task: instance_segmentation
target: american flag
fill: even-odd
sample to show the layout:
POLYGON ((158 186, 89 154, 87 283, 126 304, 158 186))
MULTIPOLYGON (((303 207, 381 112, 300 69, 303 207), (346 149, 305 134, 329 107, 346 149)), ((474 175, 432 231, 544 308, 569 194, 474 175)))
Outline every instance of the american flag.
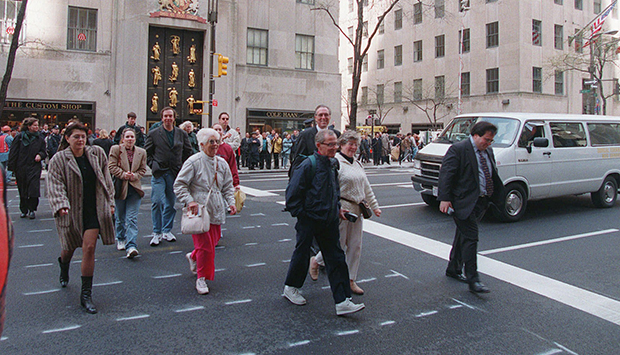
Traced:
POLYGON ((596 33, 600 32, 605 21, 608 16, 617 2, 617 0, 615 0, 605 11, 597 17, 591 27, 592 33, 591 37, 595 35, 596 33))

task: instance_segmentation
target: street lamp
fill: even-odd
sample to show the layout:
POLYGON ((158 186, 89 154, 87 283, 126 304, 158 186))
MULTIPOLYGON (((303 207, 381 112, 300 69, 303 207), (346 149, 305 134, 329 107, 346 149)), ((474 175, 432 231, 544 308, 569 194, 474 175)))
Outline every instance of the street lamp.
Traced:
POLYGON ((588 82, 590 85, 590 96, 588 102, 588 107, 587 114, 596 114, 596 110, 597 88, 599 83, 603 83, 601 81, 596 79, 595 74, 596 69, 595 64, 595 51, 598 50, 597 46, 599 38, 603 35, 614 35, 618 33, 618 30, 611 30, 604 32, 599 32, 594 34, 589 37, 588 42, 590 46, 590 61, 588 70, 590 74, 590 78, 588 82))

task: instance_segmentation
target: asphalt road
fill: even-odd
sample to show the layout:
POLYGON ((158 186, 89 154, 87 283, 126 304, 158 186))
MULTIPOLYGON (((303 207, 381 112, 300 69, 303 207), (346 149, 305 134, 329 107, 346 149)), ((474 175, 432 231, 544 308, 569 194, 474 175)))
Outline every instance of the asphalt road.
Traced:
POLYGON ((284 171, 243 174, 240 182, 249 196, 242 214, 228 219, 216 255, 216 276, 207 295, 198 295, 184 254, 192 249, 191 237, 180 235, 179 214, 173 230, 179 241, 154 247, 148 245, 151 228, 149 190, 142 202, 138 246, 142 256, 130 261, 112 246, 97 245, 93 298, 100 312, 94 316, 83 312, 79 304, 81 251, 76 252, 67 289, 58 287, 59 242, 47 200, 42 199, 36 220, 19 219, 17 189, 9 189, 10 209, 16 231, 15 249, 9 277, 6 324, 0 343, 0 354, 79 354, 144 353, 265 354, 613 354, 620 353, 620 312, 618 226, 619 207, 602 210, 593 208, 588 196, 573 196, 530 203, 525 219, 509 225, 487 218, 482 222, 479 261, 482 280, 493 292, 483 295, 470 294, 465 285, 443 276, 454 229, 452 219, 423 204, 418 193, 411 188, 409 169, 393 166, 368 170, 369 179, 383 209, 383 216, 365 221, 364 244, 358 282, 367 294, 353 297, 355 302, 365 302, 366 310, 346 317, 337 317, 324 272, 315 283, 308 278, 302 290, 309 303, 302 307, 292 305, 280 295, 295 240, 294 219, 282 211, 287 178, 284 171))

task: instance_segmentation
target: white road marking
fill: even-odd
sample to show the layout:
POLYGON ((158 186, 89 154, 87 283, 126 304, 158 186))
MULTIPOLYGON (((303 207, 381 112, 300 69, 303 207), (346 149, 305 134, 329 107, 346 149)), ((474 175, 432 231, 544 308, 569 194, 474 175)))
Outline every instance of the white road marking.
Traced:
POLYGON ((242 227, 242 229, 253 229, 257 227, 254 226, 245 226, 247 227, 242 227))
POLYGON ((182 276, 182 274, 169 274, 171 275, 154 276, 151 278, 158 279, 172 278, 175 277, 182 276))
POLYGON ((173 251, 168 254, 176 254, 183 253, 183 251, 173 251))
POLYGON ((283 263, 290 263, 291 260, 289 259, 285 260, 282 260, 283 263))
POLYGON ((426 205, 426 203, 422 202, 418 203, 414 203, 400 204, 393 205, 381 206, 378 208, 383 209, 394 208, 403 207, 418 206, 422 205, 426 205))
POLYGON ((265 216, 265 214, 261 213, 253 213, 255 214, 250 214, 250 216, 265 216))
POLYGON ((52 229, 44 229, 40 230, 33 230, 27 232, 29 233, 35 233, 50 232, 54 230, 52 229))
POLYGON ((114 285, 123 283, 123 281, 114 281, 110 282, 104 283, 93 284, 93 287, 106 286, 114 285))
POLYGON ((227 220, 229 218, 238 218, 242 217, 238 214, 234 214, 236 215, 228 215, 226 216, 227 220))
POLYGON ((54 218, 41 218, 43 219, 39 219, 39 221, 51 221, 56 219, 54 218))
POLYGON ((288 242, 293 240, 291 239, 280 239, 282 240, 278 240, 278 242, 288 242))
POLYGON ((224 268, 220 268, 222 269, 215 269, 214 272, 221 272, 227 270, 224 268))
POLYGON ((486 255, 508 251, 517 250, 531 247, 544 245, 561 242, 573 240, 587 237, 613 233, 620 231, 617 229, 607 229, 605 230, 597 231, 569 236, 552 239, 548 240, 541 241, 528 243, 506 247, 488 250, 479 252, 480 255, 486 255))
POLYGON ((255 242, 249 242, 251 243, 246 243, 245 246, 254 246, 259 244, 255 242))
POLYGON ((43 334, 47 334, 52 333, 66 331, 77 329, 81 327, 81 325, 72 325, 74 326, 70 326, 63 328, 52 329, 48 330, 42 331, 43 334))
MULTIPOLYGON (((564 304, 620 326, 620 301, 612 299, 578 287, 562 282, 481 255, 477 258, 479 272, 564 304)), ((364 231, 440 258, 448 261, 451 245, 430 239, 426 237, 375 222, 367 219, 364 224, 364 231)))
POLYGON ((8 339, 9 338, 5 336, 1 336, 3 337, 0 337, 0 341, 4 341, 8 339))
POLYGON ((357 279, 356 283, 364 283, 374 281, 377 279, 373 277, 373 278, 358 280, 357 279))
POLYGON ((288 345, 290 348, 298 346, 306 345, 310 343, 310 340, 309 340, 298 341, 300 342, 289 343, 288 345))
POLYGON ((252 299, 243 299, 245 300, 230 301, 225 303, 225 305, 229 305, 240 304, 252 302, 252 299))
POLYGON ((51 263, 47 263, 45 264, 41 264, 29 265, 23 267, 25 268, 31 268, 44 267, 53 266, 53 264, 51 263))
POLYGON ((284 201, 277 201, 275 202, 281 205, 286 205, 286 202, 284 201))
POLYGON ((289 224, 287 223, 276 223, 274 224, 270 225, 272 226, 289 226, 289 224))
POLYGON ((564 352, 563 351, 559 349, 552 349, 550 350, 542 353, 536 354, 539 355, 551 355, 556 354, 564 352))
MULTIPOLYGON (((270 197, 277 196, 279 195, 269 192, 251 188, 250 187, 242 186, 241 189, 248 195, 256 197, 270 197)), ((279 180, 277 179, 267 179, 270 181, 275 180, 279 180)))
POLYGON ((385 275, 386 278, 391 277, 402 277, 408 280, 410 278, 396 271, 392 270, 389 270, 393 273, 391 274, 385 275))
POLYGON ((476 309, 475 307, 468 304, 462 301, 458 300, 454 298, 452 298, 452 300, 460 304, 461 305, 466 307, 470 309, 476 309))
POLYGON ((335 336, 343 336, 355 334, 359 333, 359 330, 352 330, 348 331, 342 331, 336 332, 335 336))
POLYGON ((572 355, 578 355, 577 353, 556 342, 554 342, 554 344, 564 351, 572 355))
POLYGON ((459 304, 457 305, 451 305, 447 308, 451 309, 455 309, 462 308, 463 306, 459 304))
POLYGON ((18 248, 28 248, 41 247, 45 245, 43 244, 34 244, 30 245, 26 245, 18 246, 18 248))
MULTIPOLYGON (((284 174, 279 174, 277 175, 273 175, 273 177, 271 178, 266 178, 246 179, 242 179, 243 182, 252 182, 269 181, 288 180, 288 175, 284 174)), ((245 193, 246 192, 246 188, 242 185, 242 189, 245 193)))
POLYGON ((388 321, 385 321, 380 323, 380 326, 383 326, 395 324, 396 322, 392 320, 388 321))
POLYGON ((434 310, 435 311, 423 312, 418 314, 414 316, 417 318, 419 318, 428 316, 433 315, 438 313, 438 311, 434 310))
POLYGON ((249 268, 254 267, 263 266, 267 264, 265 263, 255 263, 257 264, 254 264, 244 265, 249 268))
POLYGON ((31 292, 23 293, 24 296, 37 295, 52 293, 60 291, 60 289, 52 289, 54 290, 49 290, 41 291, 31 292))
POLYGON ((193 311, 205 309, 205 307, 203 306, 197 306, 193 307, 189 307, 189 308, 175 310, 176 313, 179 313, 193 311))
POLYGON ((134 320, 148 318, 151 316, 147 314, 143 314, 143 315, 134 316, 130 317, 125 317, 117 318, 116 321, 121 321, 134 320))

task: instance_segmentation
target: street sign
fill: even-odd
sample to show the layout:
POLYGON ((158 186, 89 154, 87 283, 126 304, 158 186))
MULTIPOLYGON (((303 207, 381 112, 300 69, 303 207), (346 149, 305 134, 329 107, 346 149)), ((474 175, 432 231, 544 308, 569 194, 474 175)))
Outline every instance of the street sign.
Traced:
POLYGON ((213 106, 216 107, 218 106, 218 101, 215 99, 213 99, 213 106))
POLYGON ((598 82, 595 80, 586 80, 588 81, 584 81, 585 86, 586 85, 590 85, 595 84, 598 82))
POLYGON ((583 94, 587 93, 589 93, 592 91, 588 89, 584 89, 579 92, 583 94))
POLYGON ((11 26, 9 26, 8 28, 7 26, 6 32, 7 34, 12 35, 14 34, 15 28, 11 26))

